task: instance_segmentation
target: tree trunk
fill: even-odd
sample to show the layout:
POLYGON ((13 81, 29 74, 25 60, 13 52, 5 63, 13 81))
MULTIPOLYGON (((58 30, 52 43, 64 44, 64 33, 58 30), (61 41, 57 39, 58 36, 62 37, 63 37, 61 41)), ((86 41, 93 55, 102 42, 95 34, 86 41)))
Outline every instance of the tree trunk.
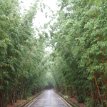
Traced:
POLYGON ((103 103, 100 92, 100 87, 98 85, 97 80, 95 75, 94 74, 94 78, 96 89, 96 91, 98 95, 98 98, 101 104, 103 105, 103 103))

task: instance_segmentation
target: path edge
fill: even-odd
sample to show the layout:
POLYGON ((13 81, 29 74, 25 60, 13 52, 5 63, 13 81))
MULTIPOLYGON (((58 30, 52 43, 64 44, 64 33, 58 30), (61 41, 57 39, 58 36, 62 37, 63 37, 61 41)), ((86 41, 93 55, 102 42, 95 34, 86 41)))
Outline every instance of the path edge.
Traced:
POLYGON ((61 99, 62 100, 69 106, 67 107, 80 107, 78 105, 72 102, 67 100, 67 99, 63 97, 63 95, 57 92, 57 93, 61 99))
POLYGON ((21 105, 15 106, 18 107, 30 107, 30 105, 31 105, 37 100, 37 96, 38 97, 43 93, 41 92, 39 93, 32 98, 32 99, 21 105))

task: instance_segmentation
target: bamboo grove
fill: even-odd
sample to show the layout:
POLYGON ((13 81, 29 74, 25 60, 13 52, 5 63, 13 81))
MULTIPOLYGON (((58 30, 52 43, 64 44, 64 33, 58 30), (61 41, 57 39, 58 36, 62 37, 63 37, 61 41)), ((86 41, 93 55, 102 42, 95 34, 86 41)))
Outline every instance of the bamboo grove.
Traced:
POLYGON ((37 40, 34 36, 34 31, 32 27, 32 22, 34 17, 36 13, 37 3, 35 3, 22 17, 19 10, 19 4, 18 0, 0 0, 0 107, 7 107, 5 106, 9 103, 13 104, 18 99, 25 99, 32 94, 33 94, 36 92, 40 91, 41 87, 40 81, 42 81, 41 72, 43 68, 41 67, 41 63, 43 55, 43 48, 44 38, 43 36, 38 39, 37 40))
POLYGON ((52 69, 53 67, 53 72, 57 81, 57 88, 62 91, 62 93, 70 95, 71 97, 75 97, 77 98, 79 102, 85 103, 86 107, 107 107, 107 54, 107 13, 106 15, 107 9, 107 1, 105 0, 64 0, 60 3, 62 3, 61 8, 59 12, 59 15, 58 22, 54 25, 52 34, 52 39, 51 44, 52 42, 54 49, 55 47, 53 54, 51 55, 53 62, 52 69))
MULTIPOLYGON (((18 0, 0 0, 0 107, 6 107, 8 103, 12 104, 19 99, 24 99, 35 94, 39 92, 47 86, 52 85, 56 90, 64 95, 68 95, 70 97, 75 97, 80 103, 84 103, 88 107, 107 107, 107 46, 107 0, 58 0, 60 8, 56 15, 57 20, 52 26, 49 22, 47 25, 48 34, 46 32, 39 33, 38 29, 36 34, 33 27, 33 20, 38 10, 37 5, 37 1, 35 0, 35 2, 27 12, 23 15, 20 14, 20 8, 18 0), (52 47, 52 52, 46 55, 44 51, 47 45, 52 47), (35 37, 38 36, 38 38, 35 37)), ((40 32, 43 30, 39 29, 40 32)), ((54 18, 52 21, 54 22, 54 18)))

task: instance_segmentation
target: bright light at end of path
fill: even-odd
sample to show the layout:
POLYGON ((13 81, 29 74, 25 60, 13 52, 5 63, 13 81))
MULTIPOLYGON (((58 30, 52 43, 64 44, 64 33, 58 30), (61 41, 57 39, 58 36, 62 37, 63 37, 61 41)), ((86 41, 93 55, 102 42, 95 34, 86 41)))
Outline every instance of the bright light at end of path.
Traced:
POLYGON ((51 54, 53 51, 52 47, 49 46, 45 48, 45 53, 47 54, 51 54))
POLYGON ((51 72, 47 72, 47 74, 46 75, 51 77, 52 75, 52 73, 51 72))

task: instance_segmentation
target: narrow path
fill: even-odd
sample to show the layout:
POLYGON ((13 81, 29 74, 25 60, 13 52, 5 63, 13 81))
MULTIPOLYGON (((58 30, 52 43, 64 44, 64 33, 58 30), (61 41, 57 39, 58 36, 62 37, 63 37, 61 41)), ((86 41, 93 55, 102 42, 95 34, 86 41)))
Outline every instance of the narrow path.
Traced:
POLYGON ((66 102, 63 101, 62 98, 58 97, 60 96, 58 95, 52 90, 47 90, 43 92, 37 99, 38 100, 36 100, 31 104, 28 106, 26 107, 71 107, 67 105, 66 102))

